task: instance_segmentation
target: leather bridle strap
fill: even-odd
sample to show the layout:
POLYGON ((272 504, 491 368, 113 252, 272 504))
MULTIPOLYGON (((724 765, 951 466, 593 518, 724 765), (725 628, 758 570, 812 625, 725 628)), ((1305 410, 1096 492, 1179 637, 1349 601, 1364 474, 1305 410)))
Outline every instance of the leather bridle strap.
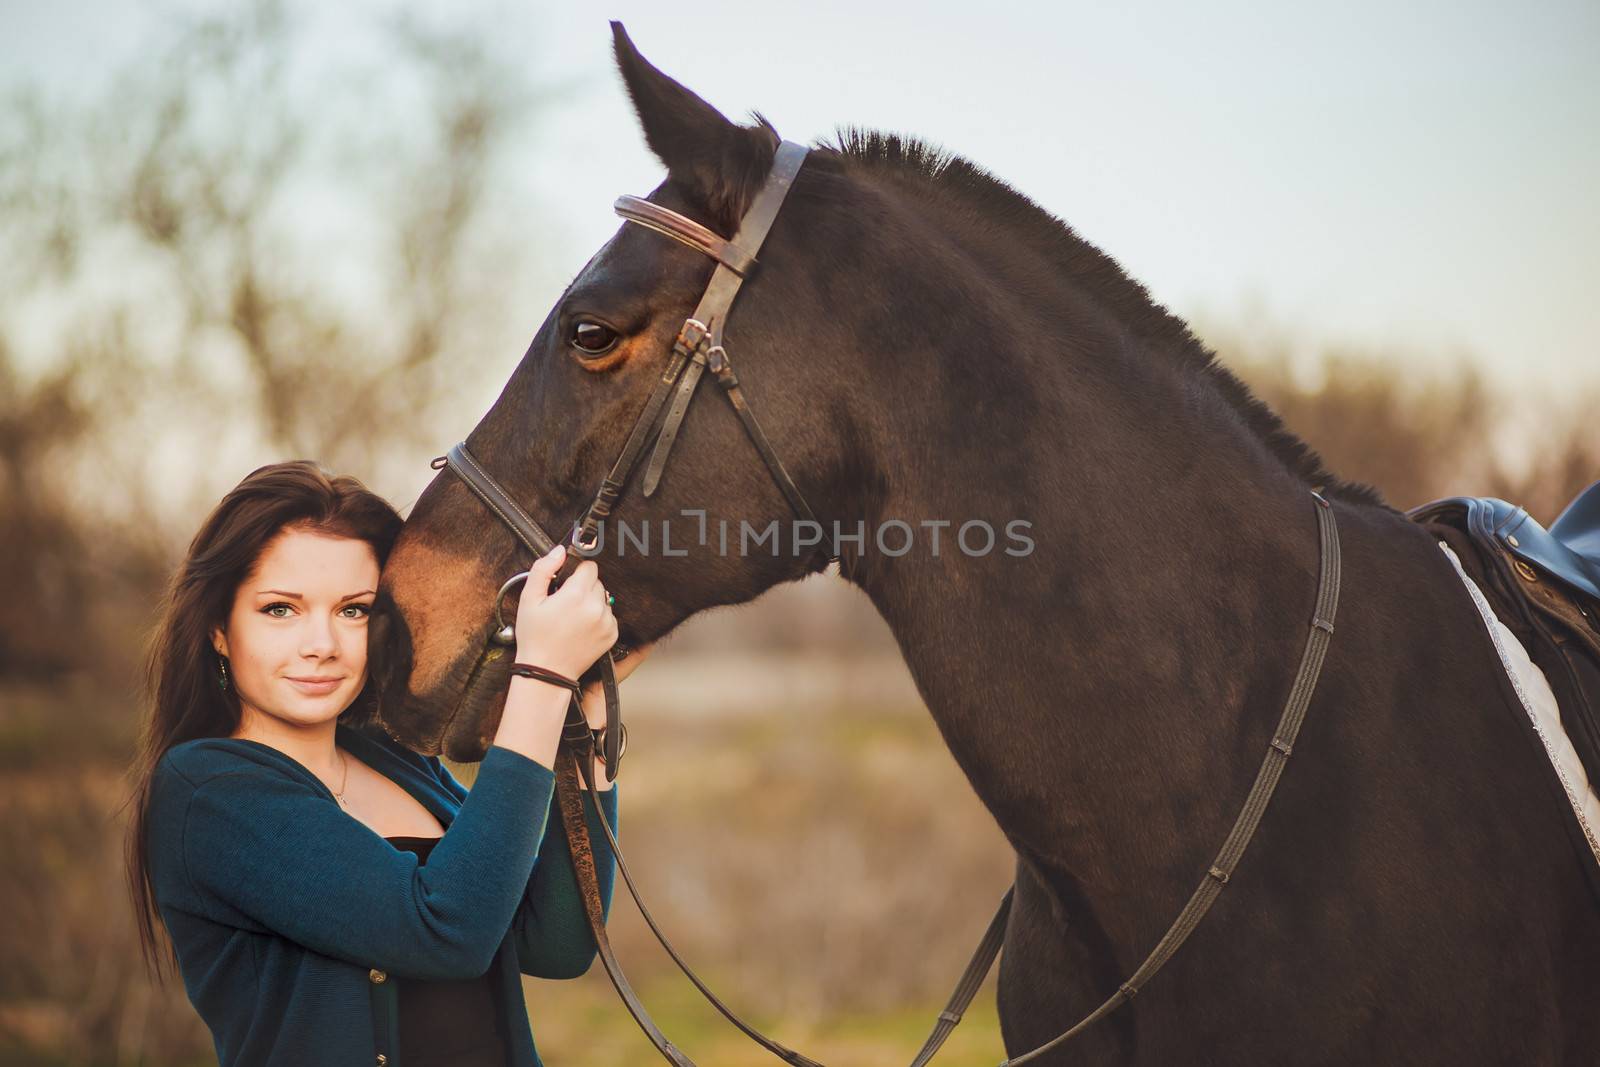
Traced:
POLYGON ((1179 915, 1151 953, 1117 991, 1075 1025, 1039 1047, 1004 1061, 1000 1067, 1014 1067, 1034 1060, 1064 1043, 1138 994, 1190 936, 1228 883, 1264 814, 1288 760, 1313 696, 1333 633, 1341 580, 1341 552, 1334 515, 1329 502, 1313 491, 1317 507, 1320 546, 1319 587, 1302 658, 1261 767, 1237 819, 1213 863, 1179 915))
POLYGON ((620 217, 669 236, 718 260, 705 293, 683 328, 692 336, 680 335, 674 354, 683 346, 687 360, 661 428, 640 489, 646 497, 653 496, 701 375, 708 365, 729 397, 746 430, 795 513, 814 523, 815 518, 745 401, 723 345, 723 332, 731 305, 779 213, 809 150, 786 140, 778 145, 767 179, 747 210, 734 237, 721 249, 709 249, 698 236, 704 227, 674 212, 635 197, 621 196, 613 206, 620 217))
POLYGON ((741 247, 736 239, 731 241, 720 236, 701 224, 671 210, 639 197, 624 194, 614 202, 614 209, 618 215, 695 248, 742 277, 755 263, 754 251, 741 247))
POLYGON ((586 792, 624 882, 646 924, 679 969, 718 1012, 744 1034, 792 1067, 824 1067, 819 1063, 761 1033, 734 1014, 690 968, 663 933, 640 896, 612 829, 599 803, 590 774, 592 741, 583 730, 564 735, 557 762, 557 797, 574 858, 574 870, 601 961, 630 1014, 669 1062, 694 1067, 691 1061, 659 1031, 627 981, 609 945, 592 854, 592 847, 582 808, 582 794, 586 792), (581 775, 586 788, 579 790, 577 776, 581 775))
MULTIPOLYGON (((678 332, 667 363, 619 455, 569 539, 582 554, 596 549, 600 524, 609 516, 652 437, 657 442, 642 489, 645 497, 653 494, 702 370, 708 364, 795 514, 815 525, 817 520, 749 407, 721 343, 723 327, 732 304, 774 222, 809 150, 787 140, 778 145, 769 174, 744 216, 733 240, 724 240, 696 221, 637 197, 618 198, 615 209, 624 218, 671 237, 712 257, 718 263, 697 307, 678 332), (661 415, 670 396, 673 404, 661 415)), ((461 442, 433 464, 435 469, 448 466, 537 557, 546 554, 556 543, 478 462, 461 442)), ((607 711, 604 752, 607 780, 613 780, 620 764, 622 733, 613 659, 609 652, 599 663, 607 711)))
POLYGON ((462 442, 452 447, 444 458, 434 461, 435 470, 446 466, 460 478, 536 557, 541 557, 553 549, 556 543, 497 482, 481 465, 462 442))
POLYGON ((700 300, 677 334, 667 363, 621 451, 581 521, 573 542, 582 552, 595 548, 600 524, 608 518, 645 450, 654 440, 655 446, 640 489, 645 497, 653 496, 704 367, 710 365, 791 508, 803 518, 815 522, 815 518, 747 404, 722 345, 722 332, 731 306, 773 224, 808 152, 804 146, 785 141, 777 147, 768 178, 748 209, 734 238, 727 242, 696 221, 638 197, 622 196, 613 205, 620 217, 670 237, 713 258, 717 264, 700 300))
MULTIPOLYGON (((1011 1067, 1031 1061, 1071 1039, 1136 995, 1172 956, 1195 929, 1230 879, 1263 816, 1296 741, 1318 681, 1333 631, 1341 580, 1342 556, 1332 507, 1314 491, 1319 529, 1319 586, 1302 658, 1262 764, 1233 827, 1209 870, 1174 923, 1131 977, 1098 1008, 1068 1030, 1043 1045, 1005 1061, 1000 1067, 1011 1067)), ((954 1029, 999 953, 1013 900, 1014 887, 1007 890, 985 934, 912 1067, 924 1067, 954 1029)))
MULTIPOLYGON (((445 457, 433 461, 434 468, 448 467, 513 533, 538 558, 549 552, 557 544, 483 468, 462 442, 452 447, 445 457)), ((612 656, 609 650, 599 661, 600 678, 606 705, 606 724, 603 756, 608 780, 614 780, 620 767, 622 738, 620 701, 612 656)), ((492 639, 500 640, 498 633, 492 639)))
MULTIPOLYGON (((808 152, 804 147, 784 141, 777 148, 771 170, 732 240, 726 242, 703 226, 663 207, 632 197, 619 198, 615 207, 622 217, 680 241, 712 257, 718 263, 697 307, 679 330, 666 365, 601 488, 569 538, 580 553, 595 548, 600 523, 609 516, 652 435, 657 441, 644 489, 646 497, 653 492, 702 370, 709 366, 794 512, 815 524, 816 519, 750 409, 721 343, 723 327, 733 300, 750 269, 808 152)), ((584 728, 564 736, 556 792, 573 851, 575 869, 599 956, 627 1008, 664 1057, 680 1067, 692 1067, 692 1062, 663 1036, 633 992, 610 949, 588 835, 572 765, 576 764, 587 781, 591 766, 592 741, 584 728)), ((491 476, 461 442, 434 463, 435 470, 447 466, 536 555, 544 555, 555 543, 491 476)), ((690 969, 657 926, 636 889, 603 811, 596 805, 596 812, 633 899, 657 939, 698 990, 736 1027, 793 1067, 822 1067, 814 1061, 762 1035, 733 1014, 690 969)), ((607 697, 606 762, 608 779, 613 778, 620 755, 621 732, 613 666, 609 653, 601 662, 607 697)))
MULTIPOLYGON (((1032 1061, 1076 1036, 1139 993, 1191 935, 1230 880, 1268 806, 1293 749, 1317 685, 1334 628, 1341 581, 1342 555, 1332 508, 1321 495, 1314 493, 1319 529, 1319 585, 1302 658, 1258 774, 1234 824, 1215 859, 1182 911, 1141 965, 1100 1006, 1069 1029, 1039 1047, 1004 1061, 999 1067, 1012 1067, 1032 1061)), ((912 1066, 925 1067, 959 1022, 1001 949, 1015 888, 1007 890, 978 947, 912 1066)), ((787 1062, 804 1067, 816 1067, 815 1063, 756 1032, 734 1016, 689 969, 661 932, 642 901, 603 810, 594 799, 595 812, 625 882, 647 924, 674 961, 709 1001, 742 1031, 787 1062)), ((575 866, 583 896, 596 902, 589 910, 597 944, 605 941, 603 922, 597 921, 599 893, 592 862, 575 866)), ((580 815, 565 821, 574 849, 588 853, 591 846, 581 811, 581 798, 576 798, 580 815)), ((682 1053, 663 1039, 656 1041, 652 1026, 645 1029, 670 1063, 681 1064, 682 1053)), ((644 1012, 616 976, 612 979, 637 1020, 644 1012)), ((557 789, 576 792, 576 782, 565 784, 558 775, 557 789)), ((600 955, 609 970, 613 963, 608 948, 600 955)), ((587 766, 580 746, 579 770, 587 766)), ((574 803, 563 801, 563 812, 574 803)))
POLYGON ((651 1041, 675 1067, 695 1067, 694 1063, 665 1037, 653 1021, 634 992, 612 950, 606 931, 603 903, 600 897, 593 853, 585 824, 582 795, 578 782, 578 761, 587 757, 581 745, 563 744, 558 751, 556 760, 557 804, 568 838, 576 879, 598 955, 607 974, 630 1014, 651 1041))
POLYGON ((950 1034, 961 1021, 967 1008, 981 986, 1003 944, 1014 893, 1014 886, 1007 888, 998 908, 943 1010, 938 1015, 933 1029, 912 1062, 911 1067, 924 1067, 940 1049, 950 1034))

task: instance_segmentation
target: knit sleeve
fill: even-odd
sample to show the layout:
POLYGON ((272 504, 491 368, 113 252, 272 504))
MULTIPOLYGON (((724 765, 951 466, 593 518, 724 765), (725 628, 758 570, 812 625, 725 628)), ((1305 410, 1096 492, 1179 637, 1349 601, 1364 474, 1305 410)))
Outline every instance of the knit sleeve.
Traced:
POLYGON ((317 952, 405 977, 444 979, 476 977, 487 970, 526 892, 549 815, 555 774, 535 760, 496 744, 487 751, 472 790, 423 867, 412 854, 394 848, 309 785, 289 777, 227 772, 199 783, 189 799, 183 821, 182 852, 187 875, 201 902, 220 922, 250 921, 317 952))
MULTIPOLYGON (((558 809, 552 808, 548 816, 545 843, 511 927, 522 973, 538 977, 558 979, 575 978, 587 972, 597 952, 576 879, 569 841, 558 809)), ((617 865, 586 794, 584 807, 604 913, 608 917, 617 865)), ((595 793, 620 843, 618 820, 618 787, 595 793)))

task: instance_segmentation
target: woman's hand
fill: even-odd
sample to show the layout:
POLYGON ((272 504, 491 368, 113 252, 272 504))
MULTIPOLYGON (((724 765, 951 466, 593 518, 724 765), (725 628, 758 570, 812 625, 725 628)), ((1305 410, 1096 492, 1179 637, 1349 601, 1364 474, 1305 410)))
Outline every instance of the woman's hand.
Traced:
MULTIPOLYGON (((583 711, 591 729, 600 729, 606 725, 606 706, 603 685, 597 680, 585 685, 581 705, 583 711)), ((626 679, 653 650, 654 642, 639 647, 614 665, 614 673, 618 683, 626 679)))
POLYGON ((558 544, 552 551, 534 562, 522 590, 515 623, 516 662, 531 664, 575 678, 615 644, 618 636, 618 625, 606 600, 607 594, 598 577, 598 567, 593 560, 583 560, 555 593, 548 593, 549 585, 565 560, 565 547, 558 544))

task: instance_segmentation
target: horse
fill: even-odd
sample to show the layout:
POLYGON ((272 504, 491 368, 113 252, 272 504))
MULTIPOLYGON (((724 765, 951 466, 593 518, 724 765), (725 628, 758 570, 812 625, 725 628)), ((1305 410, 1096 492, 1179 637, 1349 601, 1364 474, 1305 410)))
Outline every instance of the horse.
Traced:
MULTIPOLYGON (((836 566, 886 620, 945 744, 1016 853, 1014 900, 1005 928, 996 999, 1007 1053, 1033 1049, 1112 994, 1167 929, 1239 813, 1289 690, 1318 591, 1317 491, 1336 517, 1344 564, 1338 622, 1301 733, 1257 834, 1205 922, 1135 1000, 1036 1062, 1056 1064, 1574 1064, 1600 1057, 1600 907, 1551 776, 1463 584, 1435 538, 1368 487, 1342 480, 1109 255, 980 166, 910 138, 849 128, 811 149, 725 324, 725 348, 787 471, 823 526, 848 535, 737 552, 705 535, 644 553, 615 538, 596 551, 626 646, 657 640, 694 614, 836 566), (956 537, 973 524, 1025 534, 982 551, 956 537)), ((530 515, 555 531, 571 526, 628 436, 714 264, 645 226, 624 225, 564 291, 466 445, 530 515)), ((468 684, 483 673, 503 578, 527 564, 526 550, 460 480, 443 471, 418 498, 385 568, 372 638, 385 727, 418 750, 479 759, 501 713, 495 687, 468 684)), ((765 118, 737 125, 649 63, 614 24, 616 60, 647 142, 668 176, 647 198, 720 234, 732 233, 771 170, 780 138, 765 118)), ((704 401, 683 420, 674 455, 648 496, 630 483, 615 506, 637 529, 755 527, 790 518, 790 508, 729 406, 704 401)))

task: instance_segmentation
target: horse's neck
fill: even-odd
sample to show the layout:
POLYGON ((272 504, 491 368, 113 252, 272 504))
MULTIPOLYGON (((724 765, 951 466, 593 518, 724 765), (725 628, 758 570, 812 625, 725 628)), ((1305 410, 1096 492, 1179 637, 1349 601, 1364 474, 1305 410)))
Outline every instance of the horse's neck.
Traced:
MULTIPOLYGON (((1035 547, 1029 556, 941 554, 869 561, 860 580, 899 640, 917 684, 956 759, 1011 841, 1049 879, 1116 890, 1105 906, 1142 914, 1152 906, 1141 890, 1166 900, 1175 870, 1187 881, 1226 834, 1259 764, 1305 640, 1317 579, 1318 546, 1311 494, 1251 443, 1230 437, 1225 413, 1198 413, 1174 395, 1170 422, 1160 434, 1145 434, 1138 418, 1101 418, 1098 425, 1124 427, 1125 441, 1084 439, 1085 422, 1042 410, 1026 426, 997 423, 992 441, 962 442, 962 457, 978 455, 1008 478, 952 477, 962 459, 941 470, 908 459, 888 469, 926 472, 922 483, 899 481, 889 518, 986 519, 999 530, 1011 518, 1026 518, 1035 547)), ((1099 404, 1107 414, 1116 397, 1085 397, 1079 390, 1071 402, 1099 404)), ((1045 384, 1040 398, 1070 395, 1045 384)), ((1143 392, 1138 405, 1164 402, 1143 392)))

